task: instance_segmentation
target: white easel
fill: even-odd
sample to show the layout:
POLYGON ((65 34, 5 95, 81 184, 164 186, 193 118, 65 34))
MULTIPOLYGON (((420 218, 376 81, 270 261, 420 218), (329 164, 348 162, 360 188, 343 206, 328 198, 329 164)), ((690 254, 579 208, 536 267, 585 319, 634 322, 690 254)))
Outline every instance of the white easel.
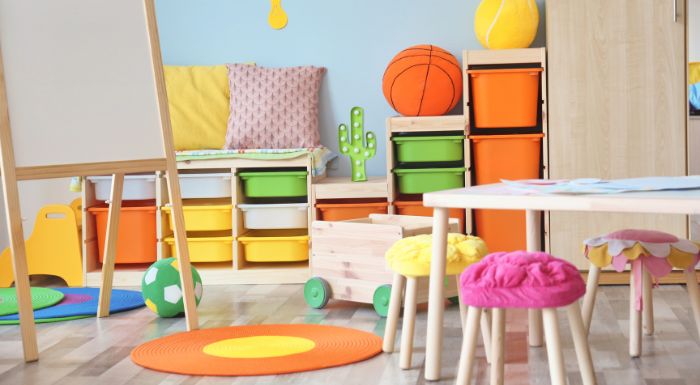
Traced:
POLYGON ((0 0, 0 165, 13 264, 25 361, 38 360, 38 350, 27 270, 27 265, 19 202, 18 181, 113 174, 98 313, 98 317, 108 316, 113 277, 117 235, 124 177, 128 173, 165 171, 173 210, 174 228, 188 330, 198 329, 198 322, 174 149, 153 0, 129 0, 22 0, 0 0), (133 146, 113 146, 115 134, 134 138, 133 146), (56 141, 62 137, 64 141, 60 146, 56 141))

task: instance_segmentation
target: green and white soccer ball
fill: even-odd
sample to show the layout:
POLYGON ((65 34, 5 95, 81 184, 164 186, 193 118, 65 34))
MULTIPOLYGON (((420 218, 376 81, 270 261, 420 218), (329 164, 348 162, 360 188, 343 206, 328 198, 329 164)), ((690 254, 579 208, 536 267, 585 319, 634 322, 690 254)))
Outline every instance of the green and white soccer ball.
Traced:
MULTIPOLYGON (((152 264, 146 271, 142 279, 142 293, 146 306, 161 317, 174 317, 184 313, 183 295, 179 273, 179 266, 178 261, 174 258, 166 258, 158 261, 152 264)), ((192 266, 192 273, 196 303, 198 305, 201 299, 203 289, 201 279, 197 271, 192 266)))

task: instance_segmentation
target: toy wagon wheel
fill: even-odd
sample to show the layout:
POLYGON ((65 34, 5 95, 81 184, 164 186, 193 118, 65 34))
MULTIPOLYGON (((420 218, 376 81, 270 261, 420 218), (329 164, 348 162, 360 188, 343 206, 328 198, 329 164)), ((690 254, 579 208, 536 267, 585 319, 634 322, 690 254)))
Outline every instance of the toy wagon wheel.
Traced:
POLYGON ((391 284, 380 285, 374 292, 373 297, 373 306, 377 314, 382 317, 386 317, 388 313, 389 305, 391 294, 391 284))
POLYGON ((330 298, 331 292, 328 282, 319 277, 313 277, 306 282, 304 286, 304 299, 309 306, 313 308, 320 309, 326 306, 330 298))

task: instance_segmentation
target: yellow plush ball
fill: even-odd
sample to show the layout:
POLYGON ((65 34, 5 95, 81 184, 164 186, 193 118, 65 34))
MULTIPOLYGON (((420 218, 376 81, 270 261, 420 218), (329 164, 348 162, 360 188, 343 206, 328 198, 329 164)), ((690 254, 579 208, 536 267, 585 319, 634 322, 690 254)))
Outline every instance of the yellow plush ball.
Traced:
POLYGON ((528 48, 533 41, 536 35, 539 22, 539 15, 536 0, 482 0, 475 14, 475 32, 478 39, 485 48, 496 49, 528 48))

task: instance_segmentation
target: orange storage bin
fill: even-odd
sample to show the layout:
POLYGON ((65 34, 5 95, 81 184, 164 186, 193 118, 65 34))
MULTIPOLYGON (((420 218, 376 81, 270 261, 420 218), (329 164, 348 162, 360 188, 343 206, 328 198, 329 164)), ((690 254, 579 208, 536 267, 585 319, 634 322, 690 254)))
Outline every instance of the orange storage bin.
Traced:
POLYGON ((388 214, 388 202, 384 201, 378 201, 355 199, 337 200, 332 203, 317 203, 316 206, 319 220, 330 221, 340 221, 367 217, 371 214, 388 214))
MULTIPOLYGON (((156 207, 154 201, 134 201, 132 202, 123 202, 120 214, 116 254, 116 263, 126 264, 133 263, 148 263, 155 262, 157 253, 156 216, 156 207)), ((98 206, 89 208, 88 212, 95 216, 99 251, 99 263, 103 262, 108 213, 108 206, 98 206)))
MULTIPOLYGON (((477 185, 495 183, 499 183, 501 179, 534 179, 540 177, 541 143, 544 134, 528 134, 526 135, 499 135, 471 136, 474 162, 475 181, 477 185)), ((485 241, 490 252, 520 250, 526 249, 525 220, 525 212, 520 210, 474 210, 476 230, 477 235, 485 241)))
POLYGON ((471 82, 471 101, 474 114, 474 127, 479 128, 532 127, 537 126, 537 115, 539 103, 539 87, 542 68, 519 68, 513 69, 468 70, 471 82))
MULTIPOLYGON (((395 201, 394 204, 396 208, 396 214, 401 215, 426 216, 433 216, 433 208, 423 206, 422 201, 395 201)), ((449 218, 459 219, 460 228, 460 232, 464 233, 465 225, 465 209, 449 209, 449 218)))

